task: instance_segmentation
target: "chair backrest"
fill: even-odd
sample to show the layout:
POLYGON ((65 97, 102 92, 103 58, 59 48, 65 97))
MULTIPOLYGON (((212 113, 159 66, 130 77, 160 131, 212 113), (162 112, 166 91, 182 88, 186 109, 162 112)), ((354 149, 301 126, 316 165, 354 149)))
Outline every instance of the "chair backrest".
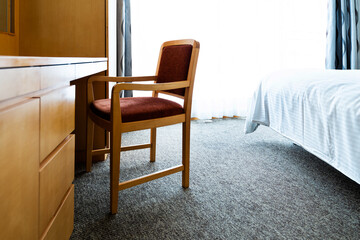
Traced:
MULTIPOLYGON (((195 75, 196 68, 199 49, 200 45, 197 41, 190 39, 186 39, 184 40, 169 41, 162 44, 158 61, 157 72, 156 70, 157 79, 157 83, 162 83, 178 81, 182 81, 186 80, 191 81, 190 94, 192 96, 192 91, 193 83, 195 75)), ((164 93, 172 95, 183 98, 185 97, 186 93, 185 89, 176 89, 163 92, 164 93)))

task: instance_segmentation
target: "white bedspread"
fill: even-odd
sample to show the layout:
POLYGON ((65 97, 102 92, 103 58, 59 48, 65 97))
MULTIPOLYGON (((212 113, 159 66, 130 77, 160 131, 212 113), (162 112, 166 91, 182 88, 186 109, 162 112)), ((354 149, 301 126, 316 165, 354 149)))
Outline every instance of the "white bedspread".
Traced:
POLYGON ((347 176, 360 184, 360 70, 293 70, 275 73, 263 79, 254 95, 248 111, 245 127, 245 133, 251 133, 261 124, 270 127, 334 167, 347 176))

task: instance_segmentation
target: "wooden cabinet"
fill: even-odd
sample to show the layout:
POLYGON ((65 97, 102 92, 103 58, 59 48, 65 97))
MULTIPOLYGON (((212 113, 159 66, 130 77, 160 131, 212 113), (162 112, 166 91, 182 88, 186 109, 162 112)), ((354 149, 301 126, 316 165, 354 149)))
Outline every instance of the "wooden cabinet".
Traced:
POLYGON ((0 130, 1 134, 0 141, 0 180, 1 184, 0 191, 0 239, 38 239, 37 225, 38 219, 38 200, 39 190, 38 186, 39 176, 38 172, 39 166, 38 162, 39 156, 39 103, 38 99, 30 99, 11 106, 0 108, 0 130))
POLYGON ((77 76, 84 77, 107 70, 107 60, 103 58, 38 58, 0 57, 0 83, 3 87, 0 91, 0 179, 1 183, 0 194, 0 239, 69 239, 73 230, 74 216, 74 187, 72 183, 74 178, 75 138, 73 133, 75 128, 75 87, 70 85, 70 81, 76 80, 77 76), (87 65, 90 67, 87 72, 83 67, 87 65), (79 70, 77 75, 77 66, 79 70))

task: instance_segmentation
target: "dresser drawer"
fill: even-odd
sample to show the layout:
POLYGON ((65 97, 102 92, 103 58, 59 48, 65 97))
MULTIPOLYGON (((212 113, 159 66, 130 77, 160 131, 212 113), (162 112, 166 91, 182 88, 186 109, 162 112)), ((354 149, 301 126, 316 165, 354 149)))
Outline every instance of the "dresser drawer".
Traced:
POLYGON ((74 165, 75 137, 74 135, 70 135, 50 154, 42 164, 40 168, 40 221, 39 234, 43 233, 48 225, 51 219, 55 214, 74 178, 74 165))
POLYGON ((71 81, 75 79, 75 65, 71 64, 72 65, 62 65, 56 66, 42 67, 41 70, 41 89, 50 88, 56 86, 68 84, 71 81))
POLYGON ((20 70, 16 68, 12 69, 1 69, 1 73, 0 84, 1 85, 0 92, 0 101, 22 95, 30 93, 35 91, 40 90, 40 81, 41 77, 40 72, 40 67, 31 67, 29 68, 23 68, 20 70))
POLYGON ((76 67, 76 79, 78 79, 84 77, 101 72, 102 71, 106 71, 107 69, 107 62, 94 62, 96 63, 82 64, 77 64, 76 67))
POLYGON ((71 187, 66 196, 55 216, 52 220, 49 227, 44 235, 43 235, 42 239, 47 240, 65 240, 69 239, 71 235, 73 230, 74 220, 74 185, 71 185, 71 187))
POLYGON ((44 159, 74 130, 75 126, 75 91, 74 86, 68 86, 53 91, 44 95, 40 96, 40 162, 44 159))

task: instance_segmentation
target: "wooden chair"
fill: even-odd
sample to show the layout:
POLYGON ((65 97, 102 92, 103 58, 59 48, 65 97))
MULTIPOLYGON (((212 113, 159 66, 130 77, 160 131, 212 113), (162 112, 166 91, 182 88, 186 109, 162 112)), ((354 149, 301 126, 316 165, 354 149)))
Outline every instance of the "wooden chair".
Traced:
POLYGON ((112 215, 117 213, 118 203, 118 191, 125 189, 165 176, 182 171, 182 186, 185 188, 189 187, 189 180, 190 124, 193 86, 200 45, 197 41, 189 39, 165 42, 161 47, 157 68, 155 76, 137 77, 116 77, 94 76, 88 79, 87 106, 87 149, 86 170, 91 172, 92 160, 92 155, 110 153, 110 201, 112 215), (156 152, 156 128, 183 122, 182 149, 182 164, 174 167, 127 181, 119 183, 120 165, 120 152, 124 151, 150 148, 150 161, 154 163, 156 152), (125 132, 135 131, 144 129, 151 129, 150 143, 136 146, 121 147, 121 135, 125 132), (93 150, 93 133, 94 123, 110 132, 110 148, 98 150, 93 150), (111 99, 94 100, 93 91, 93 85, 95 81, 122 82, 112 87, 111 99), (152 97, 118 98, 121 90, 134 90, 153 91, 152 97), (171 95, 185 100, 183 105, 158 97, 159 93, 171 95), (154 81, 154 84, 140 84, 135 82, 154 81))

